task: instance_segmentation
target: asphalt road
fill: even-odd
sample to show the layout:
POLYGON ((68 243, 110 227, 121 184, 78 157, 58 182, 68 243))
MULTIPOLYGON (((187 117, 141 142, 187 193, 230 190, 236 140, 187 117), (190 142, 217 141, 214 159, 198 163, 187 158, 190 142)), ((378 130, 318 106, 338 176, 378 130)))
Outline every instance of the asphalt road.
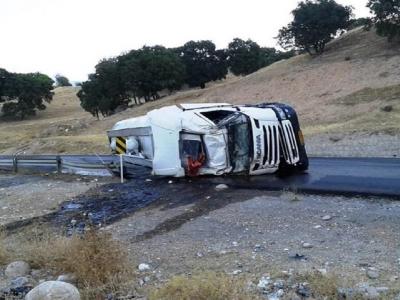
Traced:
POLYGON ((271 176, 258 176, 242 178, 238 177, 227 177, 215 178, 209 179, 216 183, 224 183, 234 187, 279 190, 285 189, 303 192, 307 192, 325 194, 334 194, 354 196, 379 196, 395 198, 400 200, 400 159, 392 158, 325 158, 315 157, 310 159, 310 165, 309 170, 305 173, 297 174, 285 177, 271 176))
MULTIPOLYGON (((310 161, 310 166, 307 172, 284 177, 280 177, 276 175, 250 176, 236 176, 202 177, 197 180, 208 181, 213 184, 225 183, 232 187, 252 189, 281 190, 286 189, 300 192, 357 196, 380 196, 400 199, 400 159, 396 158, 330 158, 312 157, 310 161)), ((94 156, 66 155, 62 157, 64 171, 85 175, 109 175, 108 171, 102 167, 116 158, 110 155, 94 156)), ((38 162, 32 163, 33 156, 25 157, 25 160, 20 163, 31 170, 40 171, 57 168, 53 161, 46 166, 38 162)), ((149 176, 149 172, 138 166, 137 170, 133 169, 128 170, 135 176, 149 176)), ((0 156, 0 162, 8 162, 8 170, 12 169, 11 158, 4 156, 0 156)), ((53 157, 41 157, 48 159, 53 157)))

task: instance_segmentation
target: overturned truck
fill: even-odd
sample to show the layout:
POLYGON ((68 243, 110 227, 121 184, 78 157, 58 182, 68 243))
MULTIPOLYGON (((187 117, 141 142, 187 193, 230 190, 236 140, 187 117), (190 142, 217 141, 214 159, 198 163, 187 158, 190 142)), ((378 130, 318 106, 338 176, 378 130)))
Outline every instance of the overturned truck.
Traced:
POLYGON ((278 171, 288 173, 296 170, 301 171, 308 170, 308 159, 305 148, 304 141, 296 113, 292 107, 279 103, 264 103, 256 105, 234 105, 223 103, 204 103, 202 104, 184 104, 165 107, 150 111, 144 116, 123 120, 115 124, 108 134, 111 149, 114 154, 123 154, 124 165, 138 165, 150 167, 153 175, 160 175, 180 177, 184 176, 236 174, 259 175, 278 171))

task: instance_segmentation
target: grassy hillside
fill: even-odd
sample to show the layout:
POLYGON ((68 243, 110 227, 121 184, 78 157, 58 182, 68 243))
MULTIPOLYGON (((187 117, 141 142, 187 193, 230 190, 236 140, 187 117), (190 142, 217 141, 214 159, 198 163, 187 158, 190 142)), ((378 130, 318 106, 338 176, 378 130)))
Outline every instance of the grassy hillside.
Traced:
POLYGON ((81 109, 76 94, 77 88, 56 88, 54 100, 47 109, 30 120, 0 123, 0 153, 12 153, 23 150, 27 153, 99 153, 108 151, 105 132, 118 120, 142 114, 151 109, 175 103, 190 102, 211 102, 256 103, 268 101, 281 101, 293 105, 299 114, 306 137, 318 134, 341 132, 348 133, 356 132, 373 133, 381 132, 400 135, 400 46, 387 44, 386 39, 379 37, 372 31, 367 32, 360 29, 355 29, 330 43, 323 55, 313 58, 307 55, 300 55, 285 61, 281 61, 244 77, 231 77, 227 80, 212 84, 205 89, 194 89, 175 93, 174 95, 130 109, 99 121, 81 109))

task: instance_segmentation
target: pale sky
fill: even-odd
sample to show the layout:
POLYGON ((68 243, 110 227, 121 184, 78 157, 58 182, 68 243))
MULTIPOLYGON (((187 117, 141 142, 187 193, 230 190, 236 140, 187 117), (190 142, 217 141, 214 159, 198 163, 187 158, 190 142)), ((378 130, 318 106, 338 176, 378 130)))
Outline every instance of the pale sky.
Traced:
MULTIPOLYGON (((290 22, 291 12, 296 6, 299 0, 133 0, 0 0, 0 67, 13 72, 41 72, 53 77, 57 72, 65 75, 72 81, 84 81, 100 59, 118 55, 122 52, 143 46, 159 44, 169 47, 179 46, 190 40, 210 39, 220 48, 225 47, 235 37, 254 40, 262 46, 277 47, 275 37, 281 27, 290 22)), ((341 4, 353 6, 355 15, 361 17, 369 15, 369 10, 365 7, 367 0, 336 0, 341 4)))

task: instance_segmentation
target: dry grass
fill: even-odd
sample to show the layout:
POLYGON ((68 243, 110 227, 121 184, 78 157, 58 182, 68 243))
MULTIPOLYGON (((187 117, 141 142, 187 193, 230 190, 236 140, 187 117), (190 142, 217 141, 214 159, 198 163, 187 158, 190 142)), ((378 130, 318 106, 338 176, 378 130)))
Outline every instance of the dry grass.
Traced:
POLYGON ((400 129, 398 124, 400 123, 400 85, 392 85, 387 87, 377 88, 364 88, 360 90, 343 97, 332 100, 331 106, 343 107, 343 108, 354 114, 350 117, 338 118, 335 122, 310 126, 303 129, 304 135, 311 135, 320 133, 335 132, 339 132, 343 133, 356 131, 361 132, 372 133, 400 134, 400 129), (391 111, 385 111, 381 109, 387 105, 391 105, 391 111), (362 109, 363 113, 356 113, 362 109))
POLYGON ((127 273, 125 272, 109 277, 106 283, 101 285, 95 286, 85 286, 84 288, 80 288, 81 299, 88 300, 109 299, 108 296, 113 294, 114 299, 133 299, 126 295, 135 295, 137 294, 136 290, 137 282, 135 277, 129 272, 127 273))
POLYGON ((179 276, 173 277, 170 281, 160 288, 151 293, 149 299, 154 300, 223 300, 227 299, 234 300, 261 299, 254 295, 250 294, 246 289, 244 281, 236 278, 233 278, 221 273, 205 272, 191 277, 179 276))
POLYGON ((126 252, 121 244, 112 238, 110 234, 96 231, 97 230, 91 230, 81 236, 65 237, 47 234, 35 236, 25 243, 21 243, 22 252, 19 254, 34 267, 52 270, 55 274, 66 273, 72 273, 76 276, 79 286, 94 290, 101 291, 115 286, 116 278, 120 278, 134 275, 129 267, 129 263, 126 252))
POLYGON ((100 134, 96 135, 94 134, 92 135, 62 136, 48 137, 33 140, 29 146, 30 152, 39 153, 67 153, 71 154, 78 153, 86 153, 90 154, 99 153, 106 153, 110 152, 107 137, 105 134, 100 134))
POLYGON ((366 103, 379 100, 387 102, 395 100, 400 100, 400 85, 394 85, 385 87, 377 88, 373 88, 367 87, 353 93, 337 99, 335 101, 336 103, 341 104, 352 106, 363 103, 366 103))
POLYGON ((8 263, 9 261, 10 254, 8 249, 7 248, 4 234, 2 230, 0 228, 0 265, 4 265, 8 263))
MULTIPOLYGON (((324 275, 319 272, 315 271, 301 275, 298 275, 296 279, 297 282, 307 282, 310 286, 312 293, 313 299, 317 299, 334 300, 341 299, 341 296, 339 295, 338 288, 344 288, 352 286, 354 288, 356 282, 349 281, 343 282, 337 275, 333 274, 324 275)), ((381 300, 389 300, 394 299, 397 294, 398 296, 398 289, 392 289, 387 293, 383 293, 379 295, 376 299, 381 300)), ((354 293, 351 298, 353 300, 364 300, 369 298, 364 295, 360 292, 361 293, 354 293)))
POLYGON ((308 282, 311 290, 315 299, 322 299, 333 300, 338 299, 338 294, 339 280, 337 276, 333 274, 325 275, 318 272, 312 272, 300 276, 297 278, 298 282, 308 282))
POLYGON ((101 231, 91 230, 82 235, 75 235, 71 237, 67 237, 56 234, 46 227, 40 226, 35 226, 18 234, 6 237, 9 247, 2 261, 3 240, 0 235, 0 265, 15 260, 23 260, 29 263, 32 268, 45 270, 55 277, 61 274, 74 274, 76 278, 76 285, 79 289, 82 299, 105 299, 110 293, 115 297, 136 294, 137 282, 137 277, 133 267, 134 263, 130 260, 124 244, 112 238, 111 234, 101 231))

